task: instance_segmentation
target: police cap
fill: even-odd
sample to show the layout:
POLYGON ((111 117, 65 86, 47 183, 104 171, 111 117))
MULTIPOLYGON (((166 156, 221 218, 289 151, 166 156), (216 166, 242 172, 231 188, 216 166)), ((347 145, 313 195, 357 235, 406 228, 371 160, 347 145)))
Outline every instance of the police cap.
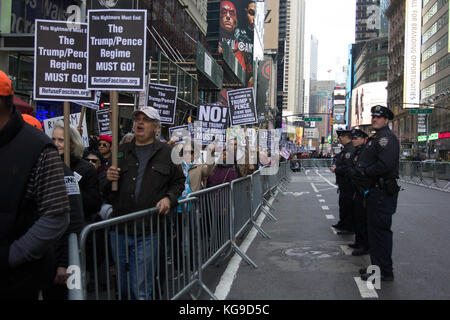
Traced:
POLYGON ((386 107, 380 105, 376 105, 371 108, 371 110, 372 116, 383 117, 387 118, 387 119, 391 120, 395 117, 394 116, 393 112, 386 107))
POLYGON ((359 129, 355 128, 351 130, 352 139, 354 138, 361 137, 365 139, 369 136, 363 131, 359 129))
POLYGON ((351 138, 351 130, 336 130, 337 135, 340 136, 350 136, 351 138))

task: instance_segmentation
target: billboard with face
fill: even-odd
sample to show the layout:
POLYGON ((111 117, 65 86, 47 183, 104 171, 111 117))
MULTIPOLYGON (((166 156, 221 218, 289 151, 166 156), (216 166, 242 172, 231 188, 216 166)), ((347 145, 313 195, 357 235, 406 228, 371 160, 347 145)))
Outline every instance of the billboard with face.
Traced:
POLYGON ((256 11, 256 5, 254 0, 228 0, 220 2, 220 12, 219 23, 220 27, 219 46, 219 53, 222 53, 222 43, 226 42, 233 51, 237 59, 245 71, 245 85, 249 87, 253 85, 253 62, 254 40, 255 17, 256 11))
POLYGON ((370 125, 371 123, 371 107, 375 105, 380 105, 387 106, 387 81, 382 81, 378 82, 367 83, 359 86, 352 90, 352 97, 351 120, 351 126, 370 125))

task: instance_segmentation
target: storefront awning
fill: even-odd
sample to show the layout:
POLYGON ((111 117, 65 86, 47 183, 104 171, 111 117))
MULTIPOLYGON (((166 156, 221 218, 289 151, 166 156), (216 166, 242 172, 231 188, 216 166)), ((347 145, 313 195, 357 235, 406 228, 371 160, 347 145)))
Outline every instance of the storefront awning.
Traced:
POLYGON ((27 103, 21 99, 14 95, 13 100, 13 104, 18 108, 21 113, 32 115, 34 110, 31 106, 31 105, 27 103))

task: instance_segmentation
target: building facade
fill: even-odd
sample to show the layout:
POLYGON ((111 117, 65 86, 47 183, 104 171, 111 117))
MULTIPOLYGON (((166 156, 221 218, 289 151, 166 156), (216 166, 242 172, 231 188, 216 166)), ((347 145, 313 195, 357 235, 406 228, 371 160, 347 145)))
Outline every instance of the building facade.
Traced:
POLYGON ((450 54, 449 31, 449 0, 423 0, 422 15, 422 48, 421 71, 421 81, 420 85, 421 95, 421 103, 435 106, 431 114, 427 116, 426 122, 427 132, 419 135, 428 135, 429 141, 419 142, 419 152, 424 156, 429 156, 435 158, 450 159, 450 139, 448 133, 450 130, 450 113, 448 108, 450 107, 450 54))

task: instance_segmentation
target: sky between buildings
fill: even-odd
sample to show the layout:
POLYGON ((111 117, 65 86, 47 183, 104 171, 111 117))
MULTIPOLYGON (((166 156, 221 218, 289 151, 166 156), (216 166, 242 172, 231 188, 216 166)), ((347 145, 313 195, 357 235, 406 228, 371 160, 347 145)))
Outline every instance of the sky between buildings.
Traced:
POLYGON ((355 37, 355 28, 356 0, 306 0, 305 41, 311 37, 306 36, 312 33, 318 40, 318 80, 335 80, 338 82, 345 82, 345 76, 342 67, 347 64, 349 44, 354 43, 355 37))

